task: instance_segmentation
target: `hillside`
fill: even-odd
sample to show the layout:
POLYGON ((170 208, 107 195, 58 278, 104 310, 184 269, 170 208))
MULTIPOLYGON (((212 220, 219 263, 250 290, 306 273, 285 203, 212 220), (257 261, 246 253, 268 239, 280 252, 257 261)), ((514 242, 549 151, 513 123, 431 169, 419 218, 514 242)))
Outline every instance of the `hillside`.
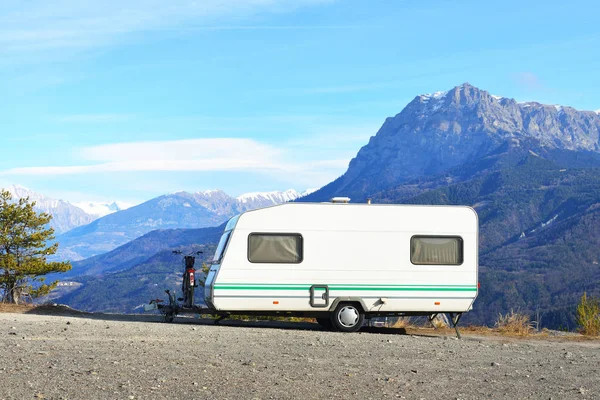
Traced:
POLYGON ((411 198, 401 197, 406 193, 399 188, 377 194, 375 202, 419 204, 456 204, 471 205, 477 210, 480 220, 480 279, 482 287, 474 312, 468 314, 467 321, 491 324, 500 312, 517 309, 532 315, 540 310, 544 326, 575 328, 574 311, 581 294, 586 291, 590 294, 600 295, 600 248, 598 240, 600 233, 600 168, 581 168, 565 169, 554 162, 529 153, 515 165, 459 183, 425 191, 411 198))

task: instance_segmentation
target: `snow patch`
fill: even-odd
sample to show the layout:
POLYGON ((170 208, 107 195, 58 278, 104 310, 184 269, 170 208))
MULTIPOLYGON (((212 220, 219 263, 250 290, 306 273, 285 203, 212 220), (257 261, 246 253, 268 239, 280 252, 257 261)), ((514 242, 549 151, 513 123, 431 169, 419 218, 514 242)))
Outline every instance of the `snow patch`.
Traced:
POLYGON ((491 97, 499 101, 505 98, 505 97, 495 95, 491 94, 491 97))
POLYGON ((558 218, 558 214, 556 215, 546 222, 541 224, 541 226, 542 228, 551 224, 558 218))
POLYGON ((88 214, 93 216, 102 217, 109 214, 127 209, 133 206, 135 204, 124 202, 118 201, 114 201, 109 203, 97 202, 84 202, 74 203, 75 206, 81 209, 88 214))
POLYGON ((222 193, 222 190, 220 189, 208 189, 210 190, 206 190, 197 192, 197 194, 199 194, 209 196, 213 194, 220 193, 222 193))
POLYGON ((270 201, 276 204, 294 200, 302 195, 300 193, 293 189, 289 189, 282 192, 277 191, 267 192, 253 192, 240 195, 236 198, 239 202, 244 203, 260 200, 265 200, 270 201))
POLYGON ((536 157, 540 157, 539 155, 531 150, 529 150, 529 153, 534 156, 536 157))
POLYGON ((436 91, 438 92, 427 94, 423 94, 419 96, 422 102, 427 102, 432 99, 440 99, 445 97, 448 93, 448 91, 436 91))
POLYGON ((600 115, 600 109, 599 109, 594 112, 599 115, 600 115))

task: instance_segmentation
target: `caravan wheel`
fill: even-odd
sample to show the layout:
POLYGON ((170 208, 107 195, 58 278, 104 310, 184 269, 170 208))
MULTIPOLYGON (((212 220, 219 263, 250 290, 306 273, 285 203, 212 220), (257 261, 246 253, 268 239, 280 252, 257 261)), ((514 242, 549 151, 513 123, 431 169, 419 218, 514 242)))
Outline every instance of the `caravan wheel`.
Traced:
POLYGON ((364 321, 364 314, 361 309, 354 304, 344 303, 338 305, 332 316, 332 325, 338 330, 344 332, 356 332, 361 328, 364 321))

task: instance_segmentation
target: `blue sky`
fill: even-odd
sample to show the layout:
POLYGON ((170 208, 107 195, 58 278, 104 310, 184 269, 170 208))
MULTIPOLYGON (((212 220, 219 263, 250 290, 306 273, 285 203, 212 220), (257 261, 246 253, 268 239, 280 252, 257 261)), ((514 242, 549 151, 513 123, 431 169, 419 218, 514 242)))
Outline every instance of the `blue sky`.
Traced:
POLYGON ((594 1, 514 1, 492 2, 472 1, 246 0, 196 1, 132 0, 128 1, 4 0, 0 3, 0 185, 19 184, 51 196, 73 201, 142 201, 170 191, 220 188, 233 195, 251 191, 302 189, 324 185, 344 172, 350 159, 374 135, 386 117, 396 115, 415 95, 449 89, 466 81, 497 95, 593 110, 600 109, 600 5, 594 1))

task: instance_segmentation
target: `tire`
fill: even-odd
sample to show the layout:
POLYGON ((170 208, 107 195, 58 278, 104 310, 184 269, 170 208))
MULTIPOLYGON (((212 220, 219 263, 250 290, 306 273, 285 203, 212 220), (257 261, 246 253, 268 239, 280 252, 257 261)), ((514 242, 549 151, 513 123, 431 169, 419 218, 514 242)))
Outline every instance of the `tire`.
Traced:
POLYGON ((332 326, 337 330, 343 332, 356 332, 362 327, 365 317, 361 308, 355 304, 351 303, 341 303, 336 308, 331 318, 332 326))
POLYGON ((316 318, 317 323, 322 327, 327 330, 331 330, 333 328, 331 318, 329 317, 324 317, 322 318, 316 318))
POLYGON ((165 313, 164 316, 164 321, 168 323, 172 323, 174 320, 174 314, 172 313, 165 313))

